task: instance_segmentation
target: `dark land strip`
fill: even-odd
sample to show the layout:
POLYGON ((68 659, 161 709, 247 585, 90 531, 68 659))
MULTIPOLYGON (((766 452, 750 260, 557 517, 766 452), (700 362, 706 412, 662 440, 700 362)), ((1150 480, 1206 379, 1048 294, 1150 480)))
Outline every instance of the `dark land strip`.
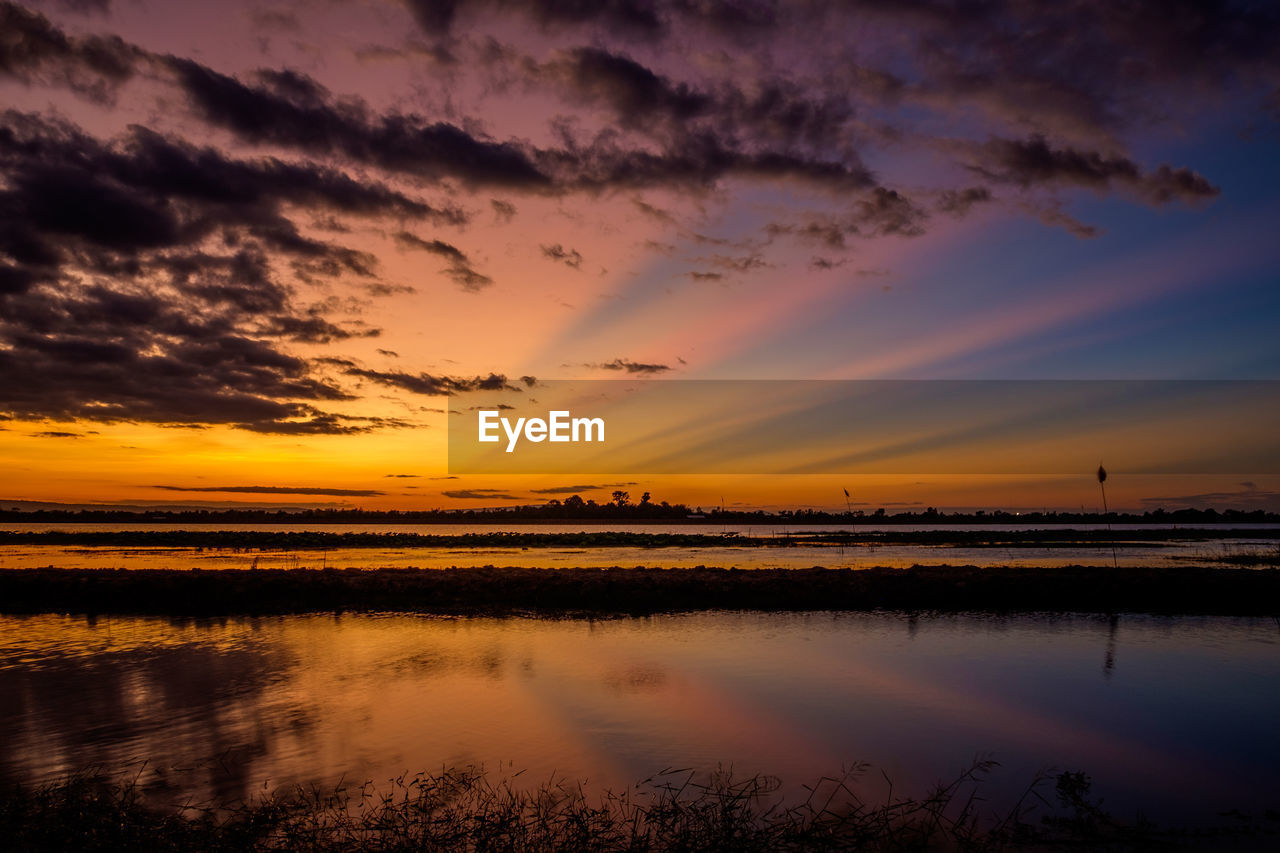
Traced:
POLYGON ((986 547, 1065 547, 1089 544, 1121 546, 1164 542, 1215 541, 1238 539, 1261 540, 1280 543, 1280 528, 1246 529, 1175 529, 1101 530, 905 530, 871 531, 852 529, 802 533, 772 532, 767 535, 656 533, 627 531, 529 532, 481 532, 454 534, 395 532, 248 531, 220 529, 83 531, 79 530, 28 531, 0 531, 0 546, 171 547, 233 549, 309 550, 355 548, 564 547, 616 548, 620 547, 678 548, 732 546, 765 548, 772 547, 859 545, 908 545, 986 547))
POLYGON ((797 611, 1020 612, 1143 613, 1280 617, 1280 570, 1184 566, 1155 568, 1074 566, 1058 568, 980 568, 969 566, 917 566, 905 569, 880 568, 862 569, 584 568, 548 569, 505 567, 430 569, 114 570, 41 568, 0 570, 0 613, 150 614, 192 617, 353 611, 414 612, 461 615, 616 616, 707 610, 797 611))

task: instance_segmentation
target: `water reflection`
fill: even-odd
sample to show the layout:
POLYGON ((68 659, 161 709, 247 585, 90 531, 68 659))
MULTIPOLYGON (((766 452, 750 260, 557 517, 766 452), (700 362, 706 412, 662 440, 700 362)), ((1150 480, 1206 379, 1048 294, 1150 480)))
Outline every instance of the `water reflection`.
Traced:
MULTIPOLYGON (((225 625, 170 625, 170 633, 155 624, 135 632, 135 625, 105 619, 73 626, 59 625, 58 636, 46 639, 51 626, 41 619, 17 621, 28 637, 16 642, 7 636, 0 694, 0 715, 6 722, 8 748, 0 757, 0 773, 11 779, 73 772, 91 766, 108 767, 162 753, 173 768, 199 768, 198 778, 181 781, 183 787, 194 785, 220 797, 238 796, 259 781, 249 777, 256 763, 288 738, 305 738, 314 724, 308 705, 273 692, 297 663, 288 650, 225 625), (218 641, 180 642, 174 636, 223 634, 218 641)), ((162 785, 170 767, 157 766, 162 775, 147 781, 162 785)))
POLYGON ((989 794, 1014 796, 1037 770, 1054 766, 1086 769, 1111 806, 1182 817, 1186 809, 1265 807, 1280 749, 1272 724, 1280 707, 1280 643, 1272 620, 1125 617, 1126 664, 1115 666, 1120 618, 814 614, 704 614, 614 620, 454 619, 411 616, 316 616, 200 621, 45 616, 0 618, 0 777, 39 780, 89 766, 149 760, 143 782, 177 798, 235 798, 287 783, 386 780, 402 773, 470 763, 524 770, 531 785, 558 774, 616 788, 670 767, 733 765, 738 771, 780 774, 794 789, 860 759, 884 768, 902 790, 954 775, 980 754, 992 754, 1006 766, 989 794))
MULTIPOLYGON (((361 548, 301 550, 227 548, 48 546, 0 545, 0 568, 151 569, 294 569, 411 567, 428 568, 507 566, 539 568, 660 566, 667 568, 717 567, 758 568, 827 568, 908 567, 915 565, 960 565, 1040 568, 1111 564, 1111 554, 1093 543, 1011 548, 911 544, 803 545, 774 547, 722 546, 666 548, 611 547, 607 548, 511 548, 489 547, 447 548, 361 548)), ((1126 567, 1169 567, 1207 558, 1203 541, 1131 543, 1121 551, 1126 567)), ((1219 547, 1245 551, 1256 543, 1233 539, 1214 543, 1219 547)))
POLYGON ((1117 637, 1119 622, 1119 614, 1111 614, 1109 618, 1109 627, 1103 667, 1104 677, 1110 680, 1115 668, 1117 645, 1117 637))

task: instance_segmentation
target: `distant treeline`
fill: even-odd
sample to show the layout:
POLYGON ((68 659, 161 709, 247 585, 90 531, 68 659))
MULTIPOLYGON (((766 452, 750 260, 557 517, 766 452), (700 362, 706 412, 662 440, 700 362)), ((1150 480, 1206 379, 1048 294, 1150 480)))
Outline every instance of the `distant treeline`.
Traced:
POLYGON ((72 523, 275 524, 489 524, 582 522, 587 523, 662 523, 774 525, 941 524, 985 525, 998 524, 1043 525, 1107 524, 1245 524, 1280 523, 1280 514, 1274 512, 1183 508, 1175 510, 1158 509, 1142 513, 1038 512, 977 511, 944 513, 934 508, 893 513, 885 510, 838 512, 809 509, 783 510, 777 512, 691 508, 685 504, 651 503, 599 503, 574 496, 563 502, 555 501, 538 505, 470 510, 454 509, 407 510, 320 509, 290 510, 237 509, 166 511, 84 510, 41 509, 37 510, 3 509, 0 502, 0 523, 72 523))

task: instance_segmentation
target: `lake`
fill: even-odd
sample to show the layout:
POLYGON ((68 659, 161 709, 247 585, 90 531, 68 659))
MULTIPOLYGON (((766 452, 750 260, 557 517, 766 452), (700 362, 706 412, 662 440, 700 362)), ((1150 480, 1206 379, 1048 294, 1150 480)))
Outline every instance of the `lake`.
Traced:
POLYGON ((804 614, 705 613, 607 621, 371 615, 318 615, 202 621, 50 615, 0 618, 0 778, 38 782, 91 766, 117 769, 146 760, 140 780, 164 797, 226 800, 289 784, 384 781, 403 773, 477 764, 536 784, 556 776, 617 789, 668 768, 710 769, 729 764, 739 773, 781 776, 787 796, 802 796, 802 785, 863 760, 876 766, 863 781, 875 793, 882 769, 902 793, 922 793, 933 782, 954 777, 980 755, 1002 762, 985 791, 997 802, 1011 801, 1039 770, 1084 769, 1117 816, 1147 815, 1179 822, 1211 821, 1220 809, 1280 807, 1274 771, 1280 764, 1280 625, 1273 619, 1132 616, 804 614))

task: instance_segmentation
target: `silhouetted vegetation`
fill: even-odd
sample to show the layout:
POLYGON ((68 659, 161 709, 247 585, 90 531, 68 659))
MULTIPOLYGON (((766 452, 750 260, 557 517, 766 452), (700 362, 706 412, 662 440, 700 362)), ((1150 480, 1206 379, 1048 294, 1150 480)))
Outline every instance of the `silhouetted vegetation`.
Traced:
POLYGON ((184 804, 166 807, 149 802, 135 782, 113 783, 100 776, 82 776, 40 787, 14 786, 0 793, 0 835, 13 850, 32 851, 391 851, 430 850, 439 853, 572 851, 634 853, 673 851, 755 851, 1094 850, 1265 849, 1276 841, 1276 815, 1239 819, 1225 827, 1176 829, 1114 819, 1090 793, 1090 778, 1079 772, 1035 779, 1020 800, 1001 812, 988 811, 980 790, 992 762, 979 762, 956 779, 914 799, 893 794, 871 803, 858 794, 858 777, 865 766, 815 783, 807 800, 791 806, 777 799, 778 780, 766 776, 737 779, 724 770, 701 777, 687 771, 665 773, 618 793, 586 794, 581 785, 562 781, 527 791, 471 768, 400 778, 381 793, 369 785, 325 791, 304 788, 243 803, 184 804))
POLYGON ((1142 513, 1008 512, 1002 510, 946 513, 930 507, 920 511, 889 512, 884 509, 837 512, 809 509, 772 511, 693 507, 649 500, 600 503, 575 495, 564 501, 554 500, 544 504, 470 510, 462 509, 398 510, 376 511, 357 509, 254 510, 250 509, 154 511, 44 509, 28 511, 0 506, 0 523, 55 523, 292 524, 360 524, 561 523, 568 521, 591 523, 673 523, 770 525, 805 524, 874 525, 897 524, 1005 525, 1134 524, 1243 524, 1280 523, 1280 514, 1262 511, 1201 509, 1155 510, 1142 513))
POLYGON ((744 536, 731 531, 723 533, 657 533, 605 530, 547 533, 499 531, 456 534, 428 534, 403 532, 245 531, 230 529, 81 531, 74 528, 48 531, 0 531, 0 545, 127 547, 282 550, 289 551, 370 548, 395 549, 420 548, 689 548, 726 546, 763 548, 776 547, 906 544, 928 546, 1000 547, 1073 547, 1094 542, 1120 547, 1168 541, 1205 541, 1246 538, 1280 540, 1280 528, 1258 530, 1149 528, 1123 532, 1124 540, 1113 540, 1114 534, 1106 530, 886 530, 839 530, 812 532, 772 532, 767 535, 744 536))
POLYGON ((1280 544, 1267 549, 1259 548, 1233 549, 1217 554, 1212 554, 1203 558, 1207 562, 1221 563, 1244 566, 1255 566, 1280 567, 1280 544))
POLYGON ((767 611, 813 611, 817 610, 1129 612, 1272 616, 1280 613, 1280 570, 1197 567, 1133 568, 1120 567, 1000 568, 918 566, 906 569, 873 569, 593 568, 538 569, 505 567, 430 569, 246 569, 190 570, 0 569, 0 612, 138 613, 192 616, 347 611, 389 611, 467 614, 615 615, 723 609, 767 611))

